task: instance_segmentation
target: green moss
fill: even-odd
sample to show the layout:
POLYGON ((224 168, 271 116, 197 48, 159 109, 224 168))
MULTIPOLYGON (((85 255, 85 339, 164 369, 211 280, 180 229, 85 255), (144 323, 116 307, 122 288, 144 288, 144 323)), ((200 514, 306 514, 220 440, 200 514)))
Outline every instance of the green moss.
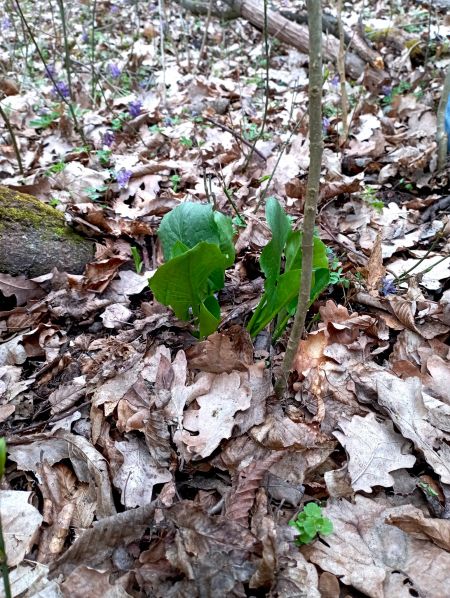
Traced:
POLYGON ((48 234, 52 234, 59 238, 70 236, 75 240, 79 239, 77 234, 66 226, 64 216, 53 208, 40 201, 32 196, 14 191, 0 185, 0 227, 3 228, 14 223, 20 224, 21 227, 28 227, 43 230, 48 234))

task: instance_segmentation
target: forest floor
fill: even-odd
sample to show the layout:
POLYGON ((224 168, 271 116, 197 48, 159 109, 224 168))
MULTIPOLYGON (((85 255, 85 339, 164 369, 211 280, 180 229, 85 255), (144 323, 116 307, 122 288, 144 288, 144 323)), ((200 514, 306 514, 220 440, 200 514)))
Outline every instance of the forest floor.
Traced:
MULTIPOLYGON (((13 596, 78 597, 328 597, 346 596, 443 598, 449 595, 450 557, 450 242, 448 169, 437 170, 437 111, 450 55, 450 24, 446 9, 416 2, 355 2, 341 17, 347 33, 358 34, 375 59, 358 78, 344 82, 349 103, 348 134, 343 131, 341 81, 335 64, 324 59, 323 118, 324 149, 317 231, 327 257, 325 290, 313 301, 285 396, 279 401, 274 395, 291 324, 273 341, 274 323, 252 337, 246 328, 264 290, 272 292, 259 257, 273 236, 264 209, 278 200, 295 230, 301 230, 309 161, 308 122, 308 55, 270 36, 268 70, 263 35, 243 18, 225 22, 211 16, 205 39, 206 16, 193 16, 174 2, 166 2, 163 20, 157 4, 125 0, 39 3, 20 0, 0 7, 0 106, 9 120, 23 162, 21 175, 10 132, 1 128, 0 177, 1 185, 30 194, 61 213, 80 234, 95 242, 95 259, 80 273, 58 271, 50 266, 53 256, 42 256, 42 277, 0 275, 0 422, 8 453, 0 497, 0 507, 13 596), (196 322, 177 319, 171 308, 156 301, 148 283, 165 260, 157 233, 162 217, 183 202, 209 203, 232 220, 235 261, 226 269, 224 289, 215 294, 222 311, 218 331, 199 340, 196 322), (61 8, 65 10, 69 70, 66 63, 61 8), (301 513, 298 526, 288 525, 301 513)), ((199 236, 194 218, 180 223, 185 238, 199 236)), ((272 9, 306 11, 302 2, 276 2, 272 9)), ((177 284, 181 289, 195 274, 186 268, 177 284)))

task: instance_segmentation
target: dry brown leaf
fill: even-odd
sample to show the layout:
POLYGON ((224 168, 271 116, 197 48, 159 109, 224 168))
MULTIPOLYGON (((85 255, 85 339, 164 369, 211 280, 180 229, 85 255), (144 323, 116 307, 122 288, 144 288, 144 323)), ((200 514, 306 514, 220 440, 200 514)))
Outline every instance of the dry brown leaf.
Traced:
POLYGON ((197 343, 186 350, 186 355, 189 367, 193 369, 220 374, 225 372, 229 373, 234 370, 244 370, 253 363, 253 346, 248 332, 240 326, 234 325, 224 332, 216 332, 210 336, 204 341, 197 343))
POLYGON ((61 589, 64 596, 74 598, 86 598, 87 595, 90 598, 126 598, 131 596, 119 583, 110 584, 109 580, 110 576, 110 571, 98 570, 82 565, 80 565, 73 571, 67 577, 61 585, 61 589))
POLYGON ((28 279, 24 276, 11 276, 8 274, 0 273, 0 290, 5 297, 16 296, 17 306, 22 306, 32 299, 37 299, 45 295, 45 292, 39 284, 33 281, 28 279))
POLYGON ((97 293, 102 293, 111 282, 120 266, 128 261, 126 258, 117 256, 97 262, 92 263, 87 265, 85 271, 83 285, 84 290, 97 293))
POLYGON ((383 265, 382 246, 382 233, 379 231, 376 238, 369 261, 366 268, 367 270, 367 289, 371 295, 377 296, 381 281, 384 276, 386 271, 383 265))
POLYGON ((248 524, 248 516, 254 502, 256 493, 268 471, 273 464, 280 460, 283 454, 281 450, 269 455, 261 461, 254 461, 246 467, 242 468, 236 476, 231 490, 227 496, 225 502, 225 515, 228 519, 239 522, 245 526, 248 524))
POLYGON ((354 504, 343 499, 330 499, 324 511, 324 515, 333 521, 334 533, 326 537, 326 542, 317 542, 301 551, 324 570, 337 576, 343 584, 350 585, 371 598, 410 598, 412 594, 436 598, 445 598, 448 594, 447 573, 450 567, 450 553, 438 548, 434 543, 415 539, 399 529, 385 523, 386 518, 396 513, 404 507, 392 508, 381 502, 357 495, 354 504))
POLYGON ((23 491, 13 490, 0 490, 0 510, 3 534, 8 562, 9 567, 13 567, 22 562, 25 556, 31 549, 36 539, 36 535, 43 520, 42 516, 36 508, 29 503, 32 493, 23 491))
POLYGON ((395 470, 412 467, 417 459, 411 454, 411 444, 394 431, 392 422, 388 421, 379 422, 374 413, 369 413, 364 418, 357 415, 353 416, 351 421, 341 419, 338 424, 344 433, 335 430, 334 435, 345 448, 349 456, 348 470, 351 478, 352 486, 355 492, 359 491, 372 492, 373 486, 391 487, 395 481, 389 473, 395 470))
POLYGON ((121 499, 124 506, 129 507, 143 506, 151 502, 154 484, 162 484, 171 480, 172 476, 169 471, 161 467, 151 456, 144 442, 136 437, 130 435, 126 435, 127 441, 121 442, 115 442, 116 448, 122 453, 124 460, 122 465, 117 472, 113 480, 114 485, 121 489, 121 499))
POLYGON ((210 455, 219 445, 222 440, 230 437, 234 424, 234 416, 239 411, 244 411, 251 406, 251 391, 244 378, 237 372, 218 374, 205 374, 200 379, 209 379, 209 391, 196 397, 196 402, 199 408, 192 407, 185 411, 183 417, 183 430, 177 431, 174 436, 174 440, 179 447, 184 447, 188 457, 193 458, 204 458, 210 455))
POLYGON ((397 507, 396 511, 386 517, 385 522, 401 529, 415 538, 422 540, 430 540, 435 544, 446 551, 450 552, 450 521, 447 519, 433 519, 426 517, 421 510, 411 505, 406 505, 402 507, 397 507))

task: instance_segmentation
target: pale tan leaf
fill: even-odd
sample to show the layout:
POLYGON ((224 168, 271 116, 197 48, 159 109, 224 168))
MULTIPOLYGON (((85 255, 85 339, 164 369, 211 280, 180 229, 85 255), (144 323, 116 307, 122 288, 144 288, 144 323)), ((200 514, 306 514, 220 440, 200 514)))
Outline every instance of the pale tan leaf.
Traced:
POLYGON ((386 271, 383 265, 382 246, 382 233, 379 231, 373 246, 370 258, 366 268, 367 270, 367 288, 370 294, 377 296, 381 281, 384 276, 386 271))
POLYGON ((356 415, 350 420, 341 419, 338 424, 343 432, 335 431, 334 435, 345 448, 349 456, 348 470, 351 478, 352 486, 355 492, 359 491, 372 492, 373 486, 391 487, 395 481, 389 473, 395 470, 412 467, 416 459, 411 453, 411 444, 400 435, 395 432, 391 421, 378 422, 374 413, 370 413, 363 417, 356 415))
POLYGON ((42 516, 36 508, 29 503, 32 493, 23 491, 13 490, 0 490, 0 510, 5 547, 9 566, 13 567, 21 563, 25 556, 31 549, 36 538, 36 534, 43 520, 42 516))
POLYGON ((435 544, 446 551, 450 552, 450 520, 446 519, 433 519, 425 516, 421 510, 411 505, 407 505, 402 507, 398 507, 394 512, 387 516, 385 520, 388 524, 393 525, 401 529, 405 532, 420 540, 430 540, 435 544))

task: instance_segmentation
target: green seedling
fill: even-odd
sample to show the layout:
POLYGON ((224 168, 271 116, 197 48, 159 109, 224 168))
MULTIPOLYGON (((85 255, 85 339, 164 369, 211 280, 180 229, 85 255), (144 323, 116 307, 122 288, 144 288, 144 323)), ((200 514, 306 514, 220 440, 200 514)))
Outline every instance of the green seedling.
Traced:
POLYGON ((55 197, 52 197, 49 202, 49 205, 52 207, 56 208, 57 206, 61 204, 61 200, 55 197))
POLYGON ((107 185, 103 185, 99 187, 88 187, 84 190, 90 199, 95 202, 101 200, 103 196, 103 195, 107 189, 107 185))
POLYGON ((424 482, 420 481, 419 483, 418 481, 418 487, 420 487, 424 492, 427 496, 436 498, 440 495, 428 484, 424 482))
MULTIPOLYGON (((283 332, 290 318, 296 313, 302 268, 302 232, 292 230, 292 222, 290 218, 284 211, 277 199, 273 197, 269 197, 266 204, 266 218, 272 233, 272 239, 263 249, 260 259, 260 266, 266 278, 264 288, 264 293, 247 327, 251 336, 255 336, 265 328, 273 319, 278 318, 272 338, 276 340, 283 332)), ((313 269, 310 300, 311 304, 329 284, 329 266, 325 244, 318 237, 314 237, 313 262, 313 269)))
POLYGON ((32 120, 29 123, 30 126, 37 129, 45 129, 49 127, 60 117, 60 113, 53 110, 45 114, 40 115, 39 117, 32 120))
POLYGON ((57 174, 63 171, 66 166, 65 162, 60 160, 56 163, 52 165, 46 170, 44 174, 48 177, 52 175, 57 174))
POLYGON ((102 149, 96 151, 96 156, 102 166, 107 167, 110 165, 110 160, 112 153, 113 152, 109 149, 102 149))
MULTIPOLYGON (((349 288, 350 282, 343 274, 343 268, 337 256, 332 256, 332 260, 330 266, 330 278, 329 283, 332 285, 336 285, 340 284, 345 288, 349 288)), ((327 251, 328 255, 332 254, 332 251, 327 251)))
POLYGON ((182 136, 180 139, 180 144, 189 149, 190 149, 193 147, 193 143, 192 139, 182 136))
POLYGON ((177 174, 175 174, 170 177, 170 180, 174 193, 177 193, 179 186, 181 182, 181 176, 177 174))
POLYGON ((135 269, 138 275, 139 274, 140 274, 142 270, 143 266, 143 261, 138 249, 135 246, 131 247, 131 252, 134 262, 135 269))
POLYGON ((220 307, 215 294, 224 287, 225 269, 234 263, 235 254, 233 242, 233 227, 231 218, 213 210, 210 205, 185 202, 163 217, 158 233, 166 262, 160 267, 149 281, 149 285, 155 297, 159 302, 171 307, 179 319, 186 321, 192 320, 198 331, 200 337, 207 336, 216 330, 220 321, 220 307))
POLYGON ((113 131, 119 131, 122 129, 123 125, 129 118, 130 117, 126 114, 119 114, 117 118, 112 119, 111 123, 111 127, 113 131))
POLYGON ((377 196, 377 192, 375 188, 369 185, 366 185, 362 193, 362 198, 367 204, 378 212, 381 213, 384 207, 383 202, 379 200, 377 196))
POLYGON ((333 532, 333 525, 331 520, 323 516, 321 507, 315 503, 311 502, 304 506, 303 511, 297 514, 296 518, 289 522, 289 525, 295 528, 299 535, 296 538, 296 544, 300 546, 311 543, 319 534, 324 536, 329 535, 333 532))

